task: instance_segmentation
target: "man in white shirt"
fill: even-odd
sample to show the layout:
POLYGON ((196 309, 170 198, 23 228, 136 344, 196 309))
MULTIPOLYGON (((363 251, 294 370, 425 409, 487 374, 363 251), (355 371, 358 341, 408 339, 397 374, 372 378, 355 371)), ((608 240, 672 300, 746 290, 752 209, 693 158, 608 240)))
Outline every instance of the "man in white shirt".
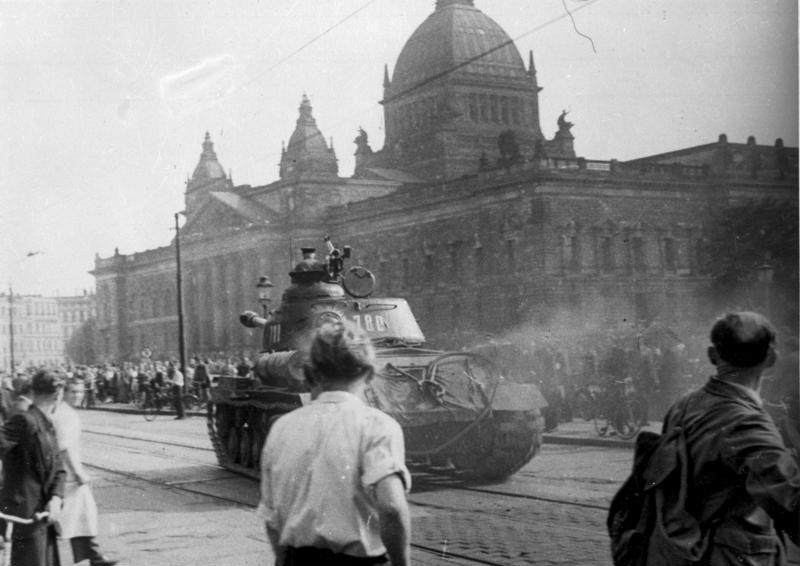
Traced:
POLYGON ((167 372, 167 377, 172 383, 171 388, 173 399, 173 404, 176 415, 175 419, 179 420, 184 418, 184 410, 182 400, 182 396, 184 384, 184 377, 179 368, 172 363, 170 363, 167 372))
POLYGON ((265 521, 268 537, 276 555, 276 564, 284 566, 340 565, 345 566, 387 564, 407 566, 409 562, 410 521, 406 493, 410 488, 410 476, 404 462, 404 444, 401 427, 389 416, 363 402, 363 388, 373 373, 374 352, 368 338, 350 325, 326 324, 318 329, 312 341, 310 378, 319 394, 311 404, 286 414, 276 421, 269 434, 261 457, 261 500, 256 514, 265 521))

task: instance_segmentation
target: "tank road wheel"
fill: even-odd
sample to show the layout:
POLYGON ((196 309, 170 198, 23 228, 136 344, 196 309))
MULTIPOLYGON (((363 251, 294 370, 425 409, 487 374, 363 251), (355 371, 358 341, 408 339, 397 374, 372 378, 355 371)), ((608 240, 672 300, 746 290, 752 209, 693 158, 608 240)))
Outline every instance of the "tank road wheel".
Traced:
POLYGON ((235 463, 239 463, 239 455, 240 435, 238 430, 235 426, 230 428, 227 436, 226 449, 227 456, 230 462, 235 463))
POLYGON ((252 467, 253 463, 253 442, 252 440, 253 436, 251 427, 247 423, 242 426, 240 437, 238 450, 239 452, 239 463, 245 467, 252 467))

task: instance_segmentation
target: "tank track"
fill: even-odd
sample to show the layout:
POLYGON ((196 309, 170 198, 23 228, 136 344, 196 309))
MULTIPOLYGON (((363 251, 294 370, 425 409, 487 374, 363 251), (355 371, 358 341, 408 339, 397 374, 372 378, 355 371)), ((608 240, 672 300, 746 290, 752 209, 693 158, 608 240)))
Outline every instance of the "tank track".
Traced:
MULTIPOLYGON (((434 471, 439 475, 447 475, 474 481, 493 482, 505 480, 529 462, 541 449, 544 426, 543 418, 538 410, 524 412, 518 411, 496 412, 489 418, 475 424, 475 429, 443 450, 431 456, 426 462, 409 462, 412 471, 427 472, 434 471)), ((209 436, 218 461, 222 467, 235 473, 255 479, 260 479, 259 461, 261 449, 272 419, 297 407, 284 403, 260 403, 256 406, 246 402, 208 403, 207 424, 209 436)))
POLYGON ((224 468, 238 474, 256 479, 260 479, 260 454, 271 420, 297 407, 286 403, 260 403, 256 406, 248 402, 237 402, 215 403, 209 402, 207 408, 207 429, 218 463, 224 468))

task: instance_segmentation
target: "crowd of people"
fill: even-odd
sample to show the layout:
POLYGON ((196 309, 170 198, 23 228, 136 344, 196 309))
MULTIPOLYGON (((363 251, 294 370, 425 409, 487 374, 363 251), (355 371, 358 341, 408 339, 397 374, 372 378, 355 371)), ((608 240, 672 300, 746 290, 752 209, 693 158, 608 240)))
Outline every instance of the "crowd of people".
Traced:
POLYGON ((64 365, 56 367, 40 368, 31 367, 11 373, 0 371, 0 381, 5 405, 27 386, 35 372, 41 369, 48 369, 57 373, 66 381, 76 383, 83 393, 79 402, 84 406, 107 403, 141 403, 148 393, 190 393, 195 395, 201 404, 209 400, 209 389, 215 376, 228 375, 249 376, 253 366, 247 357, 234 358, 226 356, 205 357, 193 356, 186 364, 185 371, 181 371, 177 360, 146 360, 139 362, 126 362, 91 365, 64 365))
MULTIPOLYGON (((669 565, 689 551, 708 565, 760 564, 775 566, 785 564, 785 537, 800 545, 800 461, 797 450, 790 449, 766 409, 760 393, 766 373, 780 367, 776 333, 767 319, 755 312, 730 313, 714 323, 706 353, 713 373, 698 389, 682 394, 668 407, 661 436, 649 432, 647 443, 637 443, 633 472, 623 490, 637 481, 654 489, 650 505, 620 513, 616 498, 608 524, 616 564, 669 565), (638 516, 653 516, 652 521, 639 521, 638 516)), ((349 323, 326 323, 316 330, 310 343, 306 373, 313 401, 279 418, 272 426, 260 457, 261 495, 257 511, 279 566, 410 564, 411 520, 407 501, 412 479, 406 466, 403 431, 394 418, 364 403, 364 389, 375 374, 375 352, 368 337, 349 323)), ((91 566, 112 566, 117 562, 101 555, 97 542, 97 511, 80 458, 79 419, 69 406, 75 403, 80 383, 122 403, 159 378, 174 388, 191 387, 211 375, 248 375, 251 370, 248 360, 211 362, 194 358, 184 377, 173 363, 112 366, 61 373, 38 369, 27 382, 11 383, 14 394, 0 432, 0 455, 3 459, 3 485, 0 494, 0 512, 41 519, 14 531, 12 565, 50 566, 58 564, 55 523, 61 526, 61 537, 70 539, 75 562, 88 559, 91 566)), ((582 367, 586 379, 618 378, 630 371, 632 357, 622 344, 611 341, 600 357, 596 350, 586 353, 582 367)), ((521 352, 519 360, 528 360, 530 379, 570 379, 566 360, 556 349, 540 345, 535 352, 521 352)), ((651 344, 638 344, 638 371, 655 377, 677 362, 651 344), (646 371, 651 355, 660 363, 646 371)), ((639 505, 643 495, 623 499, 622 505, 639 505)), ((797 367, 790 351, 787 368, 797 367)), ((793 394, 798 397, 795 369, 793 394)), ((680 341, 671 350, 680 355, 680 341)))

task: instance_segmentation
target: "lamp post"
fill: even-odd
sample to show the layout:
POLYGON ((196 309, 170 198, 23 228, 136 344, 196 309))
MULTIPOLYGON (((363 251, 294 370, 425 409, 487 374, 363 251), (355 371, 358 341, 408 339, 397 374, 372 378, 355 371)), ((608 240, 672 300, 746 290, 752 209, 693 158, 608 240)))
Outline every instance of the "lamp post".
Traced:
POLYGON ((178 320, 178 331, 179 349, 180 369, 185 376, 186 366, 186 352, 184 322, 181 261, 180 248, 180 239, 179 216, 182 213, 176 212, 174 215, 175 224, 176 264, 176 287, 177 291, 176 296, 178 320))
POLYGON ((771 302, 770 289, 773 281, 775 269, 774 265, 771 262, 771 257, 768 251, 762 264, 756 266, 757 280, 764 286, 765 304, 765 315, 771 320, 771 302))
POLYGON ((263 318, 269 318, 269 306, 271 302, 271 291, 274 286, 268 276, 260 276, 256 287, 258 291, 258 300, 262 307, 263 318))
POLYGON ((13 314, 14 310, 13 299, 13 290, 11 285, 9 283, 9 294, 8 298, 9 314, 9 335, 10 357, 10 374, 13 378, 15 375, 15 355, 14 332, 14 323, 13 314))

